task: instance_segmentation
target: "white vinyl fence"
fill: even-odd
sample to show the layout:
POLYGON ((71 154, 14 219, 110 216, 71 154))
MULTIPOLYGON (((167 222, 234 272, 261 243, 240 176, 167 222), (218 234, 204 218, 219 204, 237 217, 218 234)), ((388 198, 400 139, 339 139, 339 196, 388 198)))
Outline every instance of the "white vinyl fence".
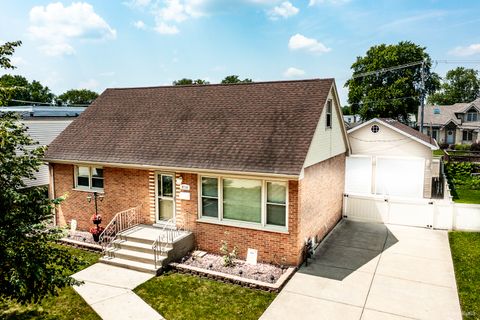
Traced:
POLYGON ((394 198, 390 197, 370 195, 358 195, 346 194, 344 197, 344 203, 343 214, 345 218, 366 221, 431 228, 440 229, 447 229, 480 231, 480 205, 464 204, 453 203, 450 199, 446 200, 394 198))

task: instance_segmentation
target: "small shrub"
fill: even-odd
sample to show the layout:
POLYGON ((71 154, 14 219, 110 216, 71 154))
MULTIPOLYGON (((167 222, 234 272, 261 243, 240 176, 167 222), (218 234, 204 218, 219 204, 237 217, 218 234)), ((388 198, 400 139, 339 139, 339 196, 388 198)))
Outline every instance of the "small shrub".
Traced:
POLYGON ((480 151, 480 143, 476 143, 478 142, 474 143, 470 146, 470 150, 473 151, 480 151))
POLYGON ((466 151, 470 150, 470 145, 466 144, 458 144, 454 146, 455 150, 462 151, 466 151))
MULTIPOLYGON (((227 241, 222 239, 221 244, 220 251, 223 255, 223 263, 225 267, 229 267, 234 265, 234 261, 237 257, 237 247, 234 246, 233 250, 229 253, 229 246, 227 241)), ((228 232, 225 232, 225 235, 228 235, 228 232)))
POLYGON ((442 143, 440 144, 439 145, 440 149, 444 150, 448 148, 449 144, 447 143, 442 143))

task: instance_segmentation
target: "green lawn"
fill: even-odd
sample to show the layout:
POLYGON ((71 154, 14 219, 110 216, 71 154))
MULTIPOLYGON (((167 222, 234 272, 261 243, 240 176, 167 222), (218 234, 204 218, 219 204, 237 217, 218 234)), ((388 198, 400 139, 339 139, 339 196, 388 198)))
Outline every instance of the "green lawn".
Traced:
POLYGON ((463 319, 480 319, 480 232, 450 232, 449 237, 457 284, 461 307, 463 315, 463 319))
POLYGON ((467 189, 463 189, 456 187, 454 191, 452 192, 453 200, 458 203, 476 204, 480 204, 480 190, 467 189))
MULTIPOLYGON (((58 296, 49 297, 37 304, 21 305, 11 301, 4 301, 0 300, 0 319, 29 319, 68 320, 96 320, 100 318, 80 296, 74 291, 72 287, 68 287, 59 291, 58 296)), ((99 258, 99 254, 72 248, 64 247, 64 248, 82 259, 85 263, 79 266, 75 272, 95 263, 99 258)))
POLYGON ((134 291, 163 316, 169 320, 180 319, 258 319, 273 300, 277 294, 254 290, 245 288, 237 285, 227 284, 215 281, 187 275, 170 272, 152 279, 136 288, 134 291))

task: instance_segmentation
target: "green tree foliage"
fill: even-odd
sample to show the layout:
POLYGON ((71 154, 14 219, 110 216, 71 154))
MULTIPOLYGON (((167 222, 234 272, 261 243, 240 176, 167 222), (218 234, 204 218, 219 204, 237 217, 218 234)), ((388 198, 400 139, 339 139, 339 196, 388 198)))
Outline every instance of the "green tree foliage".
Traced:
MULTIPOLYGON (((16 67, 15 66, 11 64, 11 57, 13 54, 15 50, 15 48, 21 45, 21 41, 18 41, 14 42, 8 42, 2 45, 0 45, 0 68, 7 69, 13 69, 16 67)), ((0 105, 5 105, 9 98, 9 90, 4 88, 3 89, 0 83, 0 105)))
POLYGON ((89 105, 98 97, 98 93, 87 89, 71 89, 62 94, 57 97, 56 101, 57 105, 89 105))
POLYGON ((230 76, 226 76, 221 82, 223 84, 227 84, 244 83, 252 83, 253 81, 252 79, 246 78, 242 80, 240 79, 238 75, 228 75, 230 76))
POLYGON ((342 107, 342 114, 345 115, 354 115, 353 111, 352 110, 351 106, 346 106, 342 107))
POLYGON ((52 103, 55 97, 55 96, 47 86, 43 86, 40 82, 34 80, 30 83, 25 77, 18 75, 14 75, 4 74, 0 79, 0 86, 4 91, 4 96, 6 101, 6 105, 30 105, 35 103, 27 102, 10 101, 13 100, 30 101, 44 103, 52 103))
POLYGON ((176 86, 183 85, 205 85, 209 84, 209 82, 205 80, 199 79, 194 80, 186 78, 182 78, 182 79, 174 81, 173 82, 172 84, 176 86))
POLYGON ((13 54, 15 50, 15 48, 21 46, 22 42, 20 41, 16 41, 14 42, 6 42, 5 44, 1 45, 0 46, 0 68, 9 69, 13 69, 16 67, 11 64, 11 57, 13 54))
POLYGON ((440 91, 430 95, 428 100, 430 104, 450 105, 457 103, 463 103, 470 102, 480 97, 480 79, 477 70, 464 68, 465 67, 458 67, 449 71, 448 71, 444 80, 441 85, 440 91))
POLYGON ((12 299, 22 302, 37 301, 47 295, 55 293, 58 288, 79 283, 69 276, 69 272, 79 263, 78 259, 67 252, 52 245, 52 241, 59 238, 59 230, 47 228, 47 224, 52 221, 52 208, 62 199, 48 200, 45 188, 26 188, 25 180, 33 179, 41 164, 44 151, 44 147, 35 147, 35 143, 28 135, 25 127, 20 121, 19 116, 12 113, 2 113, 0 117, 0 253, 0 299, 12 299))
POLYGON ((406 41, 393 45, 383 44, 371 47, 364 56, 358 57, 351 67, 353 71, 352 78, 347 81, 345 85, 349 89, 348 100, 353 113, 358 113, 365 120, 377 117, 388 117, 396 119, 402 122, 407 122, 409 113, 416 113, 420 102, 420 92, 419 88, 422 82, 421 71, 423 66, 426 94, 432 93, 439 87, 439 77, 431 71, 431 60, 425 48, 410 42, 406 41), (365 76, 355 77, 356 75, 367 72, 375 71, 415 62, 424 60, 423 64, 385 72, 380 72, 365 76))

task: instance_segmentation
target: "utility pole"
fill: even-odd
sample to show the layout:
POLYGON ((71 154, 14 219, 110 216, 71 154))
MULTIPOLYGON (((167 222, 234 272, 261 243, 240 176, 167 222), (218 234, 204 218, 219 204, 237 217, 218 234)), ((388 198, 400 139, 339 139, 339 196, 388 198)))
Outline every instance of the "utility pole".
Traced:
POLYGON ((424 123, 424 110, 425 90, 425 71, 424 69, 425 61, 422 61, 421 68, 420 73, 421 71, 421 75, 420 94, 420 110, 421 108, 420 117, 420 132, 423 133, 424 123))

